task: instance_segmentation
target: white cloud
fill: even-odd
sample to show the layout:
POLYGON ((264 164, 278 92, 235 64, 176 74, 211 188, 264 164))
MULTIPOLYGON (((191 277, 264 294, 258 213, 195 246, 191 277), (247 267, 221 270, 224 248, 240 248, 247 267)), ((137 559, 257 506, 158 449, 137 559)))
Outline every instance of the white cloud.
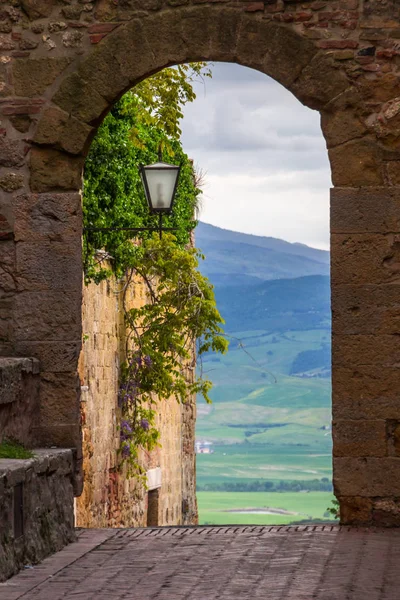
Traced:
POLYGON ((249 233, 268 235, 323 248, 329 247, 329 202, 330 172, 325 144, 319 124, 319 114, 301 105, 292 94, 271 79, 255 71, 234 65, 220 63, 213 66, 213 80, 206 80, 204 90, 198 86, 196 102, 186 107, 182 124, 184 149, 206 173, 207 184, 204 193, 202 220, 219 226, 249 233))

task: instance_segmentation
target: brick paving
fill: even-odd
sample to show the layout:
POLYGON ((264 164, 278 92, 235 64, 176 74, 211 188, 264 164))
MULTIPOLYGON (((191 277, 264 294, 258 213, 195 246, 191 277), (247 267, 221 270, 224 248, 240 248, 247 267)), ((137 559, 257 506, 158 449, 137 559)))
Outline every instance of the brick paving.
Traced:
POLYGON ((0 600, 230 600, 234 599, 293 600, 400 600, 400 529, 355 529, 327 526, 259 527, 231 526, 218 527, 82 530, 78 532, 78 540, 33 568, 27 568, 0 586, 0 600))

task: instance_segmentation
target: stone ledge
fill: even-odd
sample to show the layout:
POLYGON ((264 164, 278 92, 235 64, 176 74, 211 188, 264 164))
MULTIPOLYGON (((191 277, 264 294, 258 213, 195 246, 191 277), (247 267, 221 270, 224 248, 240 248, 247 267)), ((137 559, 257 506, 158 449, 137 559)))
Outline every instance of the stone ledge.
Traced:
POLYGON ((72 473, 73 469, 73 453, 71 449, 33 449, 34 457, 30 459, 0 459, 0 479, 5 477, 8 485, 15 485, 26 481, 27 474, 32 468, 35 473, 39 474, 59 472, 59 474, 64 474, 72 473))

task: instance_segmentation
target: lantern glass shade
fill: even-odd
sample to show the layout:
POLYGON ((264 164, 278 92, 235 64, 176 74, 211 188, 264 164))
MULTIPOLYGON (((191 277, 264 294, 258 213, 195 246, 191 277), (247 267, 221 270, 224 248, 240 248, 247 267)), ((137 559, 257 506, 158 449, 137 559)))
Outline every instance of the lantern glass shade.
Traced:
POLYGON ((151 211, 155 213, 169 213, 172 209, 180 170, 180 166, 172 165, 161 161, 151 165, 141 166, 140 171, 146 197, 151 211))

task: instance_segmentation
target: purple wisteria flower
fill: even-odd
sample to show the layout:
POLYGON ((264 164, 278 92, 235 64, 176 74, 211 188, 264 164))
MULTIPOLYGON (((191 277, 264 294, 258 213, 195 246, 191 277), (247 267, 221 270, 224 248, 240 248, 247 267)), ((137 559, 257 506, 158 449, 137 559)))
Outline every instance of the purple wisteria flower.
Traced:
POLYGON ((121 441, 123 442, 127 440, 131 437, 132 431, 132 429, 130 425, 127 420, 122 420, 121 422, 120 437, 121 441))
POLYGON ((140 426, 145 430, 149 430, 150 424, 149 426, 149 421, 147 419, 143 418, 140 422, 140 426))
POLYGON ((144 362, 146 366, 147 367, 151 367, 153 363, 152 362, 152 358, 151 360, 150 356, 146 355, 144 358, 144 362))
POLYGON ((132 429, 128 421, 124 420, 122 420, 121 423, 121 430, 122 430, 126 433, 132 433, 132 429))
POLYGON ((124 458, 128 458, 130 456, 131 452, 130 446, 128 444, 124 444, 122 448, 122 455, 124 458))

